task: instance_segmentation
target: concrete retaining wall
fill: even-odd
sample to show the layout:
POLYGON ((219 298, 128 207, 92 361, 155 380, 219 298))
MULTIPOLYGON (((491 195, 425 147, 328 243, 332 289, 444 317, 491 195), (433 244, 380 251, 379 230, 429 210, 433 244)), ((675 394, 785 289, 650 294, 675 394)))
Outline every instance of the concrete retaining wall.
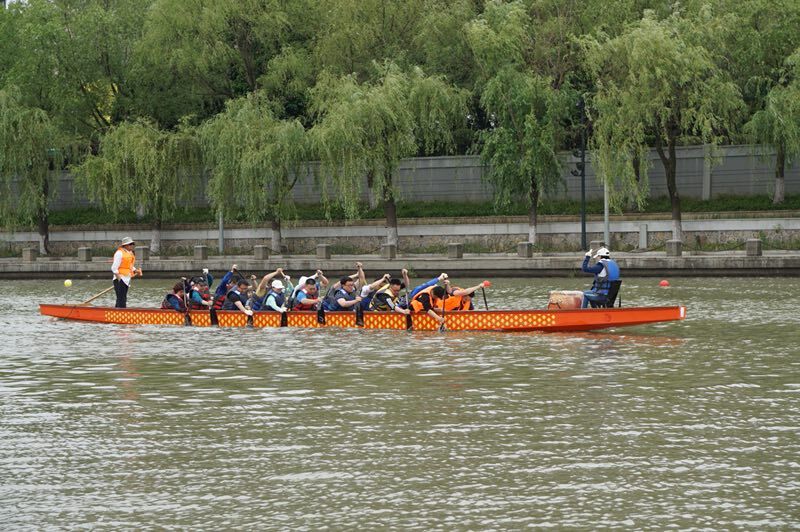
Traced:
MULTIPOLYGON (((765 158, 758 155, 753 146, 722 146, 713 157, 704 145, 678 148, 677 182, 680 196, 707 199, 721 195, 739 195, 772 194, 774 180, 774 154, 765 158)), ((405 159, 400 166, 396 183, 401 199, 408 201, 486 201, 492 198, 492 188, 481 179, 485 170, 478 156, 447 156, 405 159)), ((53 205, 53 210, 91 205, 85 195, 74 187, 72 176, 64 173, 59 181, 58 192, 53 205)), ((577 161, 571 154, 563 153, 562 158, 564 165, 562 176, 566 187, 552 197, 580 199, 580 178, 570 174, 577 161)), ((294 189, 294 200, 299 203, 319 203, 320 193, 313 176, 313 168, 299 179, 294 189)), ((655 151, 651 151, 649 159, 651 167, 649 172, 651 197, 667 196, 667 191, 663 168, 655 151)), ((597 181, 589 157, 587 157, 586 190, 588 198, 602 198, 603 188, 597 181)), ((786 169, 786 193, 800 193, 800 167, 796 164, 786 169)), ((198 186, 191 203, 194 207, 207 205, 204 193, 206 186, 198 186)), ((368 201, 368 194, 365 186, 361 193, 361 200, 368 201)))
MULTIPOLYGON (((401 251, 422 253, 443 251, 450 242, 464 242, 466 252, 512 252, 518 243, 527 239, 527 223, 524 217, 498 218, 489 223, 482 219, 419 219, 402 221, 399 230, 401 251)), ((687 249, 705 244, 742 243, 748 238, 760 237, 775 245, 786 244, 800 240, 800 218, 745 218, 729 219, 686 217, 683 222, 687 249)), ((385 237, 385 229, 380 221, 356 225, 348 224, 313 225, 306 223, 283 228, 283 239, 288 252, 297 254, 314 253, 317 244, 330 243, 336 253, 376 253, 385 237)), ((149 244, 152 232, 145 226, 111 226, 90 230, 52 230, 51 245, 55 253, 74 254, 79 246, 94 246, 97 255, 109 250, 124 236, 131 236, 141 245, 149 244)), ((610 224, 612 249, 660 249, 671 236, 671 220, 645 217, 614 217, 610 224), (641 248, 640 242, 645 242, 647 247, 641 248)), ((162 245, 166 254, 191 254, 194 245, 207 245, 211 251, 218 250, 218 231, 216 227, 198 225, 166 228, 162 231, 162 245)), ((576 250, 580 247, 580 221, 569 217, 543 217, 538 227, 540 243, 545 249, 576 250)), ((227 227, 224 232, 226 252, 250 253, 255 245, 271 245, 271 233, 268 227, 227 227)), ((39 241, 35 232, 0 233, 0 241, 15 253, 39 241)), ((602 240, 603 220, 591 219, 587 223, 587 240, 602 240)))

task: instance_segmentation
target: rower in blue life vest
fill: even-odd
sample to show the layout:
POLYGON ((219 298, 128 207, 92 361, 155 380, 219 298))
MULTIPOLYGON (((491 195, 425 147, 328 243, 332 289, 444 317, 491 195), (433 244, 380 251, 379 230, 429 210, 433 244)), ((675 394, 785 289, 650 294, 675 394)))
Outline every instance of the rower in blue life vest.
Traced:
POLYGON ((591 304, 592 308, 596 308, 605 305, 612 281, 620 280, 620 269, 616 262, 610 258, 610 252, 606 247, 602 247, 595 253, 591 249, 586 253, 581 268, 583 272, 594 274, 594 280, 591 289, 583 292, 584 294, 581 308, 586 308, 591 304), (589 262, 593 254, 597 261, 593 266, 589 266, 589 262))
POLYGON ((266 297, 262 310, 285 313, 288 309, 286 305, 287 301, 286 293, 292 293, 293 289, 289 276, 284 276, 285 285, 281 280, 276 279, 271 282, 271 288, 266 297))

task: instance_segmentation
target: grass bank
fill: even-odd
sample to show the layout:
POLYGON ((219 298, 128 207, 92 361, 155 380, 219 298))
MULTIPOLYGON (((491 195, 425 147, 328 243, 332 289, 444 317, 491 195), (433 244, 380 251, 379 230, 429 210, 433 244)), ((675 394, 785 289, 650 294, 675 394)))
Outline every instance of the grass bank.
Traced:
MULTIPOLYGON (((520 205, 499 209, 490 202, 418 202, 414 203, 400 202, 397 209, 399 218, 476 217, 503 215, 512 216, 527 214, 526 206, 520 205)), ((783 204, 775 205, 767 195, 753 196, 722 196, 709 200, 686 198, 681 199, 682 211, 686 213, 715 212, 800 210, 800 195, 789 195, 783 204)), ((50 219, 51 225, 86 225, 147 223, 151 221, 149 217, 139 218, 132 212, 113 213, 102 209, 89 207, 67 209, 51 213, 50 219)), ((328 211, 320 204, 296 205, 295 220, 345 219, 344 212, 336 206, 328 211)), ((177 210, 164 222, 175 223, 207 223, 216 221, 216 215, 211 208, 190 208, 177 210)), ((581 211, 580 201, 567 200, 547 200, 540 206, 539 213, 543 215, 579 215, 581 211)), ((669 198, 663 197, 650 200, 642 210, 624 210, 616 214, 663 213, 668 216, 671 211, 669 198)), ((364 219, 380 219, 384 217, 382 209, 362 205, 359 218, 364 219)), ((603 214, 603 200, 587 201, 586 214, 603 214)), ((247 222, 244 216, 226 212, 225 220, 231 222, 247 222)))

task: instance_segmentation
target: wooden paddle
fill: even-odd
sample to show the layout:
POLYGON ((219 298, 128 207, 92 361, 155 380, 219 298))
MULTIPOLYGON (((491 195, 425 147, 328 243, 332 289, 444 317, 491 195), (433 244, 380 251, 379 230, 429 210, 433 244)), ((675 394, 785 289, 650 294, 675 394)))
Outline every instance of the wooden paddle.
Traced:
MULTIPOLYGON (((105 289, 99 293, 86 300, 82 302, 77 304, 76 306, 83 306, 87 305, 91 302, 104 295, 115 288, 113 285, 105 289)), ((139 270, 131 277, 133 278, 142 275, 139 270)))
POLYGON ((481 289, 485 306, 485 308, 487 311, 489 310, 488 305, 487 298, 485 292, 485 287, 490 286, 491 286, 491 284, 488 280, 484 280, 482 284, 481 289))
POLYGON ((445 288, 445 294, 443 298, 442 299, 442 308, 441 306, 442 314, 442 322, 438 330, 441 333, 445 332, 446 328, 445 323, 446 323, 445 318, 445 301, 447 297, 447 291, 445 288))

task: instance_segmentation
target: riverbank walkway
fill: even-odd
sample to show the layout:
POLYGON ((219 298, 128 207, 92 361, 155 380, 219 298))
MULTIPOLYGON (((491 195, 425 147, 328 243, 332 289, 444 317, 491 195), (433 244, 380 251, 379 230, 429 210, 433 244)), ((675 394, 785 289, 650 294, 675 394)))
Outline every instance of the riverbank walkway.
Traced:
MULTIPOLYGON (((230 270, 231 264, 237 264, 242 273, 261 275, 280 266, 298 276, 321 268, 329 277, 353 273, 356 260, 362 262, 369 277, 386 272, 394 273, 405 267, 416 276, 432 276, 444 272, 461 277, 567 277, 579 275, 583 253, 533 253, 530 258, 513 254, 463 254, 455 258, 439 255, 410 255, 399 254, 394 258, 386 258, 379 255, 334 255, 330 256, 302 255, 271 256, 265 259, 256 259, 254 255, 205 256, 202 249, 199 257, 152 257, 136 263, 144 268, 146 278, 170 278, 199 274, 204 267, 216 274, 230 270)), ((751 251, 735 250, 718 252, 683 251, 680 256, 667 256, 666 251, 620 252, 612 254, 626 277, 717 276, 800 276, 800 251, 765 250, 761 255, 748 255, 751 251)), ((80 260, 75 257, 36 257, 0 259, 0 279, 59 278, 102 278, 110 276, 111 257, 92 257, 85 252, 80 260)))

